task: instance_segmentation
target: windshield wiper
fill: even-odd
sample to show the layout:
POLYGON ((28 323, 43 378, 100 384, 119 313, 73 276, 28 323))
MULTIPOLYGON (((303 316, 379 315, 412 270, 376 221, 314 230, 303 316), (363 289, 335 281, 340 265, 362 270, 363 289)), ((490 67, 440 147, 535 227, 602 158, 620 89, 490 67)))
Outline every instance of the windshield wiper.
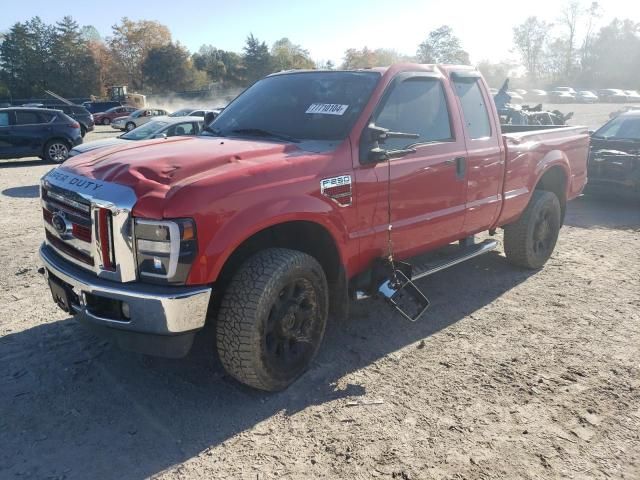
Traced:
POLYGON ((299 143, 300 140, 285 134, 274 132, 259 128, 240 128, 231 130, 230 133, 241 134, 253 135, 254 136, 269 137, 278 139, 283 140, 288 142, 299 143))

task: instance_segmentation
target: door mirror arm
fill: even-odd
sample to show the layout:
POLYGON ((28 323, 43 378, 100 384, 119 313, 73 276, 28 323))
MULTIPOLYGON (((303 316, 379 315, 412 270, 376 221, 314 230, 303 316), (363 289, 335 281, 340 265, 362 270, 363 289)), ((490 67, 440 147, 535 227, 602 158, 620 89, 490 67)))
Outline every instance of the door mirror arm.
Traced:
POLYGON ((414 148, 391 150, 386 150, 379 145, 384 144, 387 139, 396 138, 405 138, 416 139, 420 137, 419 134, 399 132, 392 132, 385 128, 377 126, 372 122, 366 127, 366 131, 369 138, 369 142, 372 146, 369 150, 367 157, 368 162, 373 163, 377 163, 383 161, 401 157, 411 153, 417 152, 414 148))

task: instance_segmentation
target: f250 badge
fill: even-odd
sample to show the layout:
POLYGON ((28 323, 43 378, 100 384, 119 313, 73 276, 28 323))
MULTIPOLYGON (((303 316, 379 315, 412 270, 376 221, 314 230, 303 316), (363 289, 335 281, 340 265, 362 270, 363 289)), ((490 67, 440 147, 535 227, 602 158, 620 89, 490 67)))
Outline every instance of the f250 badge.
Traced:
POLYGON ((342 207, 350 206, 352 203, 352 180, 350 175, 342 175, 335 177, 328 178, 320 180, 321 194, 333 200, 337 204, 342 207))

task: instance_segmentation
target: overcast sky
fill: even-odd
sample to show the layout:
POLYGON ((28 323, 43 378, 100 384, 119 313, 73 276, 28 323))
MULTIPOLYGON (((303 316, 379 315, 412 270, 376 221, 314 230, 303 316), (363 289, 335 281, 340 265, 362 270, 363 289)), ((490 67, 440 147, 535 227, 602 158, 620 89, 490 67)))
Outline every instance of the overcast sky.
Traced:
MULTIPOLYGON (((94 25, 104 38, 110 34, 112 25, 125 15, 134 20, 144 19, 155 20, 168 26, 175 39, 193 51, 206 43, 221 48, 240 52, 249 31, 270 45, 276 40, 285 36, 309 50, 314 60, 331 60, 340 64, 345 48, 391 48, 406 54, 414 54, 418 45, 432 29, 444 24, 451 25, 474 62, 486 59, 497 61, 508 58, 518 58, 511 51, 512 27, 533 14, 552 22, 558 19, 563 0, 508 1, 500 0, 460 0, 454 1, 416 0, 318 0, 314 2, 277 0, 219 1, 136 0, 129 2, 106 0, 74 1, 30 0, 25 2, 1 0, 0 31, 6 31, 15 21, 24 21, 38 14, 45 22, 52 23, 66 15, 71 15, 82 25, 94 25)), ((628 18, 640 23, 640 1, 622 0, 602 0, 601 4, 604 15, 600 22, 607 23, 615 17, 628 18)))

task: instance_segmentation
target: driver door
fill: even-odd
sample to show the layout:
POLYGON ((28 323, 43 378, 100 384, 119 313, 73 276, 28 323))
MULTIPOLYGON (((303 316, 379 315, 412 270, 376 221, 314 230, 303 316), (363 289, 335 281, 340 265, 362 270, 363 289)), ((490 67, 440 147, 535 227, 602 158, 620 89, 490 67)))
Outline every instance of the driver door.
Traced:
MULTIPOLYGON (((376 246, 386 252, 387 237, 386 228, 388 208, 391 213, 393 252, 400 258, 406 258, 458 239, 462 233, 465 215, 466 191, 466 149, 462 127, 456 112, 455 98, 447 81, 441 75, 422 73, 403 73, 394 78, 371 119, 378 126, 391 131, 420 134, 418 139, 390 139, 380 146, 386 150, 415 148, 415 153, 363 167, 375 169, 379 192, 375 218, 379 225, 373 225, 377 233, 376 246)), ((371 147, 361 144, 361 149, 371 147)))

